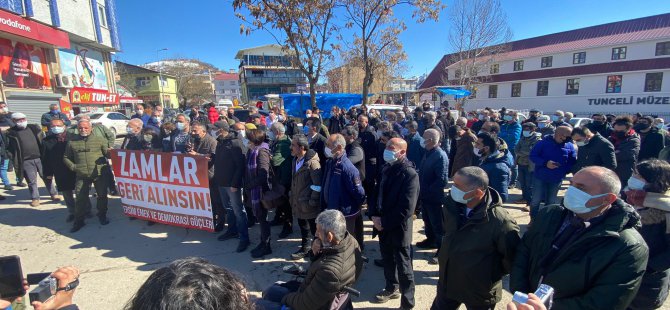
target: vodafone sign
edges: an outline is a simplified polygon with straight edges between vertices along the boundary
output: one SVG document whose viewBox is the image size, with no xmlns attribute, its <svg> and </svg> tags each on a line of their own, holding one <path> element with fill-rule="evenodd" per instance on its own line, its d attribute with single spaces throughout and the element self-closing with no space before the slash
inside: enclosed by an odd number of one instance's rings
<svg viewBox="0 0 670 310">
<path fill-rule="evenodd" d="M 70 92 L 70 102 L 73 104 L 119 104 L 121 98 L 115 93 L 111 93 L 105 90 L 92 89 L 86 88 L 80 88 L 74 87 Z"/>
<path fill-rule="evenodd" d="M 59 47 L 68 48 L 70 47 L 70 42 L 67 33 L 51 27 L 38 23 L 26 18 L 0 10 L 0 31 L 9 33 L 27 38 Z"/>
</svg>

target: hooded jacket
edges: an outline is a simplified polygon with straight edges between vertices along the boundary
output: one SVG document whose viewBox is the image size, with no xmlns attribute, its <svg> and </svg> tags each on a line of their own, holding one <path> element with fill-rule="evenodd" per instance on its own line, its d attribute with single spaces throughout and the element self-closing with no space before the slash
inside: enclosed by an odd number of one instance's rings
<svg viewBox="0 0 670 310">
<path fill-rule="evenodd" d="M 576 161 L 577 154 L 573 144 L 570 142 L 557 143 L 554 139 L 554 135 L 545 136 L 545 137 L 534 146 L 530 154 L 530 159 L 535 166 L 534 177 L 546 182 L 556 183 L 560 183 L 567 174 L 571 171 L 572 167 Z M 558 163 L 559 167 L 552 169 L 547 168 L 547 164 L 550 160 Z"/>
<path fill-rule="evenodd" d="M 560 250 L 546 270 L 542 283 L 553 287 L 555 291 L 553 309 L 559 310 L 568 309 L 604 309 L 621 310 L 626 309 L 638 290 L 647 264 L 649 250 L 641 235 L 637 231 L 640 227 L 640 217 L 631 206 L 619 199 L 603 214 L 602 220 L 577 236 Z M 573 216 L 572 212 L 559 205 L 551 205 L 539 210 L 539 214 L 535 218 L 533 224 L 523 237 L 518 249 L 510 279 L 510 291 L 535 292 L 542 275 L 540 263 L 552 246 L 552 242 L 567 216 Z"/>
<path fill-rule="evenodd" d="M 471 210 L 469 217 L 465 215 L 466 206 L 453 200 L 451 196 L 447 197 L 444 206 L 444 221 L 445 233 L 439 253 L 439 281 L 446 286 L 446 297 L 474 306 L 487 306 L 494 305 L 502 299 L 502 277 L 510 272 L 516 249 L 520 241 L 519 228 L 512 216 L 503 207 L 501 198 L 495 190 L 489 187 L 486 192 L 481 204 Z"/>
<path fill-rule="evenodd" d="M 315 151 L 310 149 L 305 155 L 302 164 L 296 172 L 297 158 L 293 158 L 291 166 L 292 170 L 291 191 L 289 197 L 291 207 L 295 216 L 300 219 L 313 219 L 317 217 L 321 210 L 319 201 L 322 175 L 322 171 L 318 156 Z"/>
<path fill-rule="evenodd" d="M 503 202 L 507 201 L 508 195 L 508 187 L 511 175 L 511 171 L 507 163 L 507 159 L 504 153 L 498 151 L 483 159 L 480 166 L 487 174 L 489 178 L 489 186 L 497 191 L 500 195 Z"/>
</svg>

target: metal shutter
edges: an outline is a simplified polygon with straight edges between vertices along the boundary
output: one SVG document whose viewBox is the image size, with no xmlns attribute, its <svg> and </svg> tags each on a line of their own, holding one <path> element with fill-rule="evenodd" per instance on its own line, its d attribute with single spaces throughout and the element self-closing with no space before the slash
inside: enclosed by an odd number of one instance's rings
<svg viewBox="0 0 670 310">
<path fill-rule="evenodd" d="M 26 114 L 28 122 L 32 124 L 40 124 L 41 116 L 45 113 L 49 111 L 49 105 L 54 103 L 58 104 L 62 96 L 61 94 L 36 92 L 16 91 L 6 91 L 5 95 L 7 100 L 8 109 L 12 112 L 20 112 Z"/>
</svg>

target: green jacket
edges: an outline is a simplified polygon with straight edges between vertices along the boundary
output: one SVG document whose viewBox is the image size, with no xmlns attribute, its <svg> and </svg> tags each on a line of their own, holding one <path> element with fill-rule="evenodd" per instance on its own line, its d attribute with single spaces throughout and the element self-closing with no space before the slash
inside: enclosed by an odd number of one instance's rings
<svg viewBox="0 0 670 310">
<path fill-rule="evenodd" d="M 470 217 L 466 219 L 464 215 L 465 205 L 455 202 L 450 195 L 446 198 L 443 211 L 445 233 L 439 253 L 439 280 L 446 288 L 446 296 L 472 306 L 487 306 L 494 305 L 502 299 L 502 277 L 510 272 L 515 251 L 520 240 L 519 228 L 516 222 L 503 207 L 500 195 L 493 189 L 489 187 L 482 203 L 471 211 Z"/>
<path fill-rule="evenodd" d="M 101 175 L 102 168 L 108 165 L 106 157 L 108 153 L 108 141 L 98 136 L 92 134 L 86 138 L 79 135 L 73 135 L 65 150 L 64 163 L 69 169 L 75 172 L 78 178 L 96 178 Z"/>
<path fill-rule="evenodd" d="M 530 171 L 534 171 L 534 166 L 533 162 L 529 159 L 530 153 L 535 144 L 541 140 L 541 133 L 533 132 L 530 137 L 521 137 L 515 147 L 515 159 L 517 165 L 526 166 L 530 166 Z"/>
<path fill-rule="evenodd" d="M 637 230 L 641 226 L 640 217 L 632 207 L 621 200 L 617 200 L 605 214 L 603 221 L 590 227 L 588 230 L 569 243 L 556 255 L 554 260 L 548 267 L 542 282 L 554 288 L 555 292 L 553 309 L 606 309 L 611 310 L 626 309 L 636 294 L 646 267 L 649 253 L 647 245 Z M 518 249 L 510 279 L 510 291 L 534 292 L 539 284 L 541 276 L 540 262 L 551 247 L 555 236 L 565 219 L 571 212 L 559 205 L 552 205 L 540 210 L 528 232 L 524 235 Z"/>
<path fill-rule="evenodd" d="M 113 148 L 115 143 L 116 138 L 112 131 L 103 125 L 99 124 L 92 124 L 92 135 L 100 137 L 107 141 L 108 148 Z M 79 133 L 76 125 L 68 128 L 68 135 L 78 135 Z"/>
<path fill-rule="evenodd" d="M 290 138 L 285 134 L 281 139 L 272 142 L 271 147 L 272 156 L 271 161 L 272 168 L 275 175 L 278 179 L 280 184 L 284 185 L 287 189 L 291 186 L 292 168 L 292 159 L 290 147 L 291 146 L 291 142 Z"/>
</svg>

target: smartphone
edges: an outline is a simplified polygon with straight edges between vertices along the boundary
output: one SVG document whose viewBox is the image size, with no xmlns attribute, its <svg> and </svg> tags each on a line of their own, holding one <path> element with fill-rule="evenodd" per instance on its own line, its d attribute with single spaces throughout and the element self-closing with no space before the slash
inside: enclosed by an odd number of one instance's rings
<svg viewBox="0 0 670 310">
<path fill-rule="evenodd" d="M 25 295 L 26 292 L 23 285 L 23 275 L 20 262 L 20 258 L 17 256 L 8 256 L 4 257 L 0 257 L 0 298 L 6 299 L 19 297 Z"/>
</svg>

